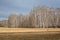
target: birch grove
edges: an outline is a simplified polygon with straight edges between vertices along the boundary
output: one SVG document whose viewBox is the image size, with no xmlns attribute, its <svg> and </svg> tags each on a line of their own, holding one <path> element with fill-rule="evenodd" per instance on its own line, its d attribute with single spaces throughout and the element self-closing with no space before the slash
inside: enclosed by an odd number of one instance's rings
<svg viewBox="0 0 60 40">
<path fill-rule="evenodd" d="M 21 28 L 19 27 L 28 28 L 32 28 L 30 27 L 35 28 L 56 28 L 60 27 L 60 8 L 56 8 L 43 6 L 37 6 L 39 7 L 34 7 L 31 11 L 29 15 L 24 15 L 22 14 L 18 15 L 14 14 L 9 16 L 8 23 L 9 23 L 9 27 L 17 27 Z"/>
</svg>

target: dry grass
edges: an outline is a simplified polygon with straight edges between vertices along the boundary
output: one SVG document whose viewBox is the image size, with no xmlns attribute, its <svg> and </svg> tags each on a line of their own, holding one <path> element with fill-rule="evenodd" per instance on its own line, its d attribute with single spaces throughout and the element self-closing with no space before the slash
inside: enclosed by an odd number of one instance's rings
<svg viewBox="0 0 60 40">
<path fill-rule="evenodd" d="M 23 32 L 25 33 L 1 33 L 0 36 L 0 40 L 60 40 L 60 32 L 57 34 L 47 34 L 41 35 L 40 33 L 42 32 L 36 33 L 30 33 L 32 32 L 29 33 L 25 32 L 27 33 Z M 44 33 L 43 31 L 42 33 Z"/>
<path fill-rule="evenodd" d="M 54 32 L 60 32 L 60 28 L 0 28 L 0 32 L 51 32 L 49 31 Z"/>
<path fill-rule="evenodd" d="M 0 28 L 0 40 L 60 40 L 60 28 Z"/>
</svg>

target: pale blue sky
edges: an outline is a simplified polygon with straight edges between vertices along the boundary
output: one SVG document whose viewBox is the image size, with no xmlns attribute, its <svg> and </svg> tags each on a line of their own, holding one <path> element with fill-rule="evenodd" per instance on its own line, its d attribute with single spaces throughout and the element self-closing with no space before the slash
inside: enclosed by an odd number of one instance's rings
<svg viewBox="0 0 60 40">
<path fill-rule="evenodd" d="M 8 16 L 12 13 L 21 14 L 19 13 L 28 14 L 30 12 L 33 7 L 37 6 L 41 6 L 45 5 L 50 7 L 54 7 L 55 8 L 60 7 L 60 0 L 0 0 L 0 20 L 4 20 L 8 18 Z"/>
</svg>

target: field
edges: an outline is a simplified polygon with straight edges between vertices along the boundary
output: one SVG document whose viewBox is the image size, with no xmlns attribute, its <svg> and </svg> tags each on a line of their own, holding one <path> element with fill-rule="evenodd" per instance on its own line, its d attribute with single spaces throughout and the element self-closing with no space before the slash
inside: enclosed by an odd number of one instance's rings
<svg viewBox="0 0 60 40">
<path fill-rule="evenodd" d="M 0 28 L 0 40 L 60 40 L 60 28 Z"/>
</svg>

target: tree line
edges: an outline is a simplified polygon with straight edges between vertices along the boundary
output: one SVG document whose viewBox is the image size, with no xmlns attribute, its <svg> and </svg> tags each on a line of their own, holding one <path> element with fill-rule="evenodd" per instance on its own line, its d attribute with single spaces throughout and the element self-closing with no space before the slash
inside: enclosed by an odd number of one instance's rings
<svg viewBox="0 0 60 40">
<path fill-rule="evenodd" d="M 9 16 L 8 21 L 8 27 L 23 28 L 59 28 L 60 26 L 60 8 L 56 8 L 43 6 L 37 6 L 39 7 L 34 7 L 29 14 L 30 15 L 26 15 L 20 14 L 21 15 L 12 14 Z"/>
</svg>

